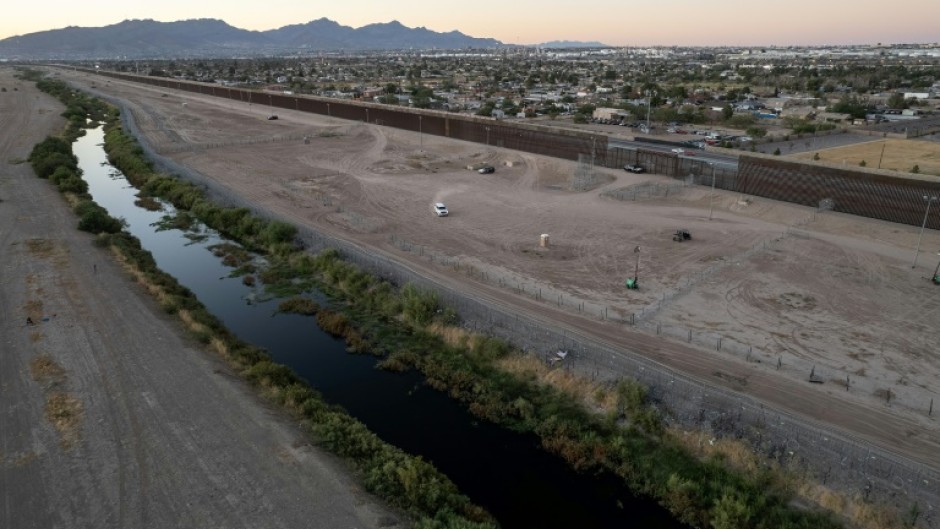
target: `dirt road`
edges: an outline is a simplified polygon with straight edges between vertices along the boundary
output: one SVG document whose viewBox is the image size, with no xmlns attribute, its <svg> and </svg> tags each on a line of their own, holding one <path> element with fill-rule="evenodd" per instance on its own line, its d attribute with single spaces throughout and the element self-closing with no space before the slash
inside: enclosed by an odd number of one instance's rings
<svg viewBox="0 0 940 529">
<path fill-rule="evenodd" d="M 162 314 L 158 307 L 103 250 L 92 245 L 91 237 L 75 229 L 76 220 L 57 191 L 47 182 L 37 179 L 24 161 L 33 145 L 64 125 L 61 105 L 25 82 L 14 80 L 11 69 L 0 68 L 0 153 L 0 467 L 0 528 L 148 527 L 291 528 L 304 527 L 349 528 L 401 526 L 400 517 L 363 492 L 339 461 L 308 444 L 300 430 L 279 412 L 268 408 L 220 361 L 184 338 L 179 325 Z"/>
</svg>

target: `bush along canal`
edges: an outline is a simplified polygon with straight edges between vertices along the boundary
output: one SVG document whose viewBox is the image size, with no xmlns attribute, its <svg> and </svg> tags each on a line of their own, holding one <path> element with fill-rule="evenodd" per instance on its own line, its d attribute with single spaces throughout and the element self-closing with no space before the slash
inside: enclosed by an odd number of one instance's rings
<svg viewBox="0 0 940 529">
<path fill-rule="evenodd" d="M 188 317 L 197 336 L 224 354 L 271 398 L 309 419 L 329 409 L 296 380 L 295 372 L 322 393 L 327 401 L 341 405 L 383 439 L 423 458 L 389 457 L 381 464 L 363 464 L 374 451 L 389 450 L 354 420 L 336 419 L 342 427 L 309 420 L 315 440 L 356 463 L 368 488 L 418 517 L 420 527 L 483 527 L 489 520 L 423 462 L 430 461 L 505 527 L 682 527 L 824 528 L 840 526 L 827 515 L 790 507 L 787 479 L 769 468 L 737 473 L 720 458 L 695 458 L 665 430 L 657 411 L 646 404 L 644 388 L 629 382 L 578 394 L 578 380 L 553 385 L 544 383 L 547 368 L 496 340 L 467 334 L 456 326 L 456 316 L 440 307 L 435 295 L 407 285 L 400 289 L 365 274 L 329 251 L 310 257 L 292 246 L 292 227 L 254 218 L 244 209 L 221 208 L 208 202 L 196 186 L 151 173 L 137 146 L 112 119 L 107 136 L 108 157 L 142 190 L 139 197 L 90 145 L 100 144 L 100 132 L 92 131 L 76 145 L 94 199 L 125 219 L 128 227 L 153 253 L 158 265 L 175 275 L 215 316 Z M 262 254 L 259 259 L 223 243 L 219 235 L 200 226 L 194 216 Z M 275 363 L 248 345 L 228 345 L 226 328 L 269 352 Z M 257 283 L 286 296 L 292 290 L 306 292 L 304 297 L 266 300 Z M 187 301 L 163 300 L 168 312 L 191 311 Z M 385 370 L 374 370 L 375 357 L 346 354 L 347 350 L 378 355 Z M 120 247 L 122 237 L 112 236 L 104 243 Z M 162 196 L 182 211 L 161 204 L 154 197 Z M 127 206 L 136 201 L 157 211 Z M 315 315 L 317 325 L 298 313 Z"/>
</svg>

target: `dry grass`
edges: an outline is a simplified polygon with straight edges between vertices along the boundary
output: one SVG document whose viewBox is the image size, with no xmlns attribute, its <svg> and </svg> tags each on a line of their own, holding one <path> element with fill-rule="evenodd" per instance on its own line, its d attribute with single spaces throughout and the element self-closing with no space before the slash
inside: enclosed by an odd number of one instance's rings
<svg viewBox="0 0 940 529">
<path fill-rule="evenodd" d="M 229 347 L 223 340 L 217 337 L 213 337 L 210 341 L 210 345 L 211 349 L 224 357 L 228 358 L 230 353 Z"/>
<path fill-rule="evenodd" d="M 471 333 L 459 327 L 451 326 L 447 326 L 440 323 L 434 323 L 428 327 L 429 331 L 437 335 L 449 345 L 456 347 L 467 346 L 471 337 Z"/>
<path fill-rule="evenodd" d="M 210 329 L 204 325 L 194 320 L 191 314 L 188 310 L 182 309 L 177 312 L 178 317 L 182 320 L 188 329 L 198 334 L 210 334 Z"/>
<path fill-rule="evenodd" d="M 24 304 L 23 307 L 24 312 L 29 316 L 37 323 L 40 319 L 43 312 L 43 302 L 40 300 L 31 299 Z"/>
<path fill-rule="evenodd" d="M 52 255 L 54 251 L 54 245 L 52 241 L 47 239 L 30 239 L 26 241 L 27 247 L 31 254 L 37 257 L 48 257 Z"/>
<path fill-rule="evenodd" d="M 40 341 L 43 337 L 42 333 L 38 331 L 33 331 L 32 333 L 31 331 L 29 338 L 32 343 L 36 343 Z"/>
<path fill-rule="evenodd" d="M 31 376 L 35 381 L 43 383 L 60 383 L 66 381 L 66 371 L 47 354 L 43 353 L 31 360 L 30 365 L 30 370 Z"/>
<path fill-rule="evenodd" d="M 673 427 L 668 430 L 669 437 L 699 458 L 704 459 L 715 457 L 719 457 L 731 467 L 752 474 L 756 472 L 762 467 L 766 466 L 758 455 L 754 453 L 749 444 L 741 440 L 721 438 L 715 438 L 711 435 L 702 431 L 688 431 Z"/>
<path fill-rule="evenodd" d="M 70 192 L 62 194 L 69 206 L 73 209 L 80 203 L 82 199 L 75 194 Z"/>
<path fill-rule="evenodd" d="M 81 422 L 83 415 L 83 407 L 81 401 L 68 393 L 56 391 L 47 395 L 44 411 L 44 416 L 53 426 L 59 434 L 62 446 L 67 449 L 73 446 L 79 439 Z"/>
<path fill-rule="evenodd" d="M 901 520 L 899 515 L 893 507 L 878 505 L 865 502 L 858 498 L 853 498 L 847 507 L 848 515 L 848 519 L 856 526 L 866 529 L 895 529 L 907 526 Z"/>
<path fill-rule="evenodd" d="M 167 294 L 163 288 L 150 282 L 145 273 L 130 264 L 117 247 L 113 246 L 111 248 L 112 253 L 125 270 L 135 279 L 137 283 L 143 286 L 149 295 L 156 299 L 161 306 L 165 307 L 172 304 L 172 296 Z"/>
<path fill-rule="evenodd" d="M 497 360 L 496 367 L 525 379 L 533 379 L 563 392 L 578 400 L 590 409 L 600 408 L 605 413 L 617 408 L 617 393 L 611 390 L 609 384 L 596 382 L 576 375 L 558 367 L 550 367 L 533 355 L 523 354 L 513 354 Z M 474 334 L 459 327 L 435 323 L 426 328 L 452 346 L 462 347 L 469 344 Z"/>
<path fill-rule="evenodd" d="M 865 160 L 867 168 L 878 168 L 880 159 L 882 169 L 910 172 L 914 166 L 918 164 L 921 174 L 940 175 L 940 143 L 914 140 L 903 140 L 890 139 L 857 144 L 818 151 L 819 159 L 827 162 L 840 164 L 844 162 L 847 167 L 858 167 L 861 161 Z M 815 153 L 807 151 L 793 156 L 802 159 L 812 159 Z M 884 154 L 882 159 L 882 149 L 884 149 Z"/>
<path fill-rule="evenodd" d="M 728 466 L 748 474 L 754 475 L 762 468 L 771 468 L 774 472 L 776 484 L 783 490 L 791 491 L 795 497 L 807 503 L 819 506 L 850 522 L 852 527 L 863 529 L 885 529 L 902 527 L 898 513 L 893 506 L 871 504 L 858 497 L 848 497 L 821 484 L 798 477 L 799 472 L 786 471 L 773 462 L 767 462 L 754 452 L 746 442 L 733 439 L 717 439 L 704 432 L 683 430 L 673 427 L 668 430 L 669 437 L 698 457 L 704 459 L 718 457 Z"/>
<path fill-rule="evenodd" d="M 601 408 L 601 411 L 606 412 L 616 409 L 617 401 L 616 393 L 610 390 L 609 384 L 593 381 L 557 367 L 550 367 L 534 356 L 530 355 L 516 354 L 498 360 L 497 367 L 507 372 L 515 374 L 523 378 L 533 378 L 541 383 L 546 384 L 578 400 L 591 409 Z"/>
</svg>

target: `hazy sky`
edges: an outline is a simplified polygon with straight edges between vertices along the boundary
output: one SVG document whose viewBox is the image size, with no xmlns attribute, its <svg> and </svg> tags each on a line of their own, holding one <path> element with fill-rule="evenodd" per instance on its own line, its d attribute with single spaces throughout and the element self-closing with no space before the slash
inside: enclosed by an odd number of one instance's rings
<svg viewBox="0 0 940 529">
<path fill-rule="evenodd" d="M 784 0 L 767 2 L 758 0 L 595 0 L 583 3 L 578 1 L 434 0 L 269 0 L 264 2 L 236 0 L 155 0 L 145 3 L 133 0 L 13 0 L 5 3 L 0 21 L 0 38 L 69 26 L 105 26 L 129 19 L 180 20 L 198 18 L 218 18 L 242 29 L 265 30 L 325 17 L 351 27 L 396 20 L 409 27 L 423 26 L 435 31 L 457 30 L 475 37 L 493 37 L 505 43 L 531 44 L 555 40 L 599 41 L 611 45 L 757 45 L 887 43 L 940 43 L 940 0 L 905 0 L 898 5 L 884 0 Z"/>
</svg>

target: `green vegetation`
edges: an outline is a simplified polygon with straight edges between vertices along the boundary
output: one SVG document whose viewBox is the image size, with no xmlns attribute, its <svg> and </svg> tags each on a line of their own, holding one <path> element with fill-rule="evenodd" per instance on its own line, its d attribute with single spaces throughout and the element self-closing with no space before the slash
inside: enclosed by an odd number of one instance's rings
<svg viewBox="0 0 940 529">
<path fill-rule="evenodd" d="M 564 458 L 575 470 L 591 472 L 610 472 L 619 475 L 636 492 L 654 497 L 683 521 L 699 527 L 811 528 L 838 527 L 827 515 L 797 511 L 788 506 L 788 496 L 774 472 L 764 469 L 749 477 L 728 469 L 719 459 L 699 461 L 666 436 L 658 412 L 646 404 L 645 387 L 628 380 L 616 386 L 617 407 L 603 417 L 590 412 L 564 392 L 509 373 L 499 368 L 500 359 L 523 354 L 513 350 L 503 341 L 482 336 L 465 336 L 453 343 L 446 342 L 439 331 L 452 321 L 453 315 L 437 307 L 436 295 L 408 285 L 398 290 L 343 261 L 335 251 L 325 251 L 312 260 L 322 290 L 335 302 L 334 312 L 323 309 L 316 313 L 318 322 L 333 333 L 355 339 L 359 350 L 364 343 L 370 352 L 384 356 L 382 367 L 394 370 L 418 368 L 432 386 L 465 403 L 473 414 L 517 431 L 532 432 L 540 437 L 544 448 Z"/>
<path fill-rule="evenodd" d="M 314 301 L 310 299 L 299 297 L 293 297 L 283 301 L 279 305 L 279 312 L 286 312 L 307 315 L 315 315 L 320 309 L 319 305 Z"/>
<path fill-rule="evenodd" d="M 82 198 L 74 209 L 81 219 L 79 227 L 99 234 L 95 243 L 112 248 L 160 303 L 167 314 L 176 314 L 198 341 L 209 346 L 225 358 L 231 367 L 260 389 L 262 394 L 292 414 L 320 445 L 349 461 L 361 473 L 366 489 L 416 518 L 415 527 L 434 529 L 452 528 L 493 529 L 496 525 L 491 516 L 460 493 L 454 484 L 431 464 L 387 444 L 340 408 L 325 403 L 319 395 L 288 368 L 273 362 L 265 351 L 239 340 L 199 302 L 193 293 L 158 268 L 152 254 L 141 247 L 138 239 L 123 231 L 123 222 L 109 216 L 105 210 L 87 198 Z M 282 245 L 294 236 L 294 228 L 283 223 L 267 222 L 260 219 L 246 220 L 248 211 L 231 210 L 208 204 L 200 194 L 190 203 L 199 206 L 217 220 L 234 216 L 241 222 L 238 229 L 250 235 L 249 240 L 270 250 L 283 251 Z M 75 165 L 70 144 L 57 138 L 51 138 L 36 146 L 29 160 L 51 176 L 61 167 L 69 168 Z M 182 200 L 194 192 L 192 186 L 183 185 L 181 190 L 166 184 L 165 178 L 139 172 L 136 178 L 146 183 L 156 180 L 177 199 Z M 49 169 L 44 161 L 47 155 L 55 155 L 61 164 Z M 139 168 L 150 164 L 124 157 L 122 152 L 121 160 L 130 162 L 131 167 Z M 302 305 L 295 303 L 289 307 L 296 309 Z"/>
</svg>

